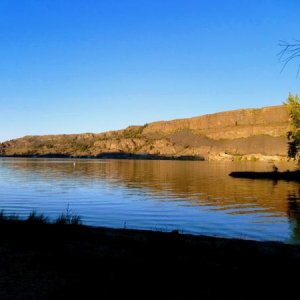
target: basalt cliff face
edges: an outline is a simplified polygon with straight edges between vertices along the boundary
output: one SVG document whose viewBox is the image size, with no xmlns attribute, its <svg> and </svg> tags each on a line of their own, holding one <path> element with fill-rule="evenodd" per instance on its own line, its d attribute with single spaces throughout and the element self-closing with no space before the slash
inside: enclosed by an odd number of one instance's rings
<svg viewBox="0 0 300 300">
<path fill-rule="evenodd" d="M 220 160 L 286 160 L 287 142 L 286 134 L 289 126 L 287 109 L 283 106 L 274 106 L 257 109 L 243 109 L 201 116 L 192 118 L 150 123 L 143 126 L 131 126 L 123 130 L 100 133 L 92 133 L 65 135 L 27 136 L 0 144 L 0 155 L 7 156 L 47 156 L 121 158 L 174 158 Z"/>
</svg>

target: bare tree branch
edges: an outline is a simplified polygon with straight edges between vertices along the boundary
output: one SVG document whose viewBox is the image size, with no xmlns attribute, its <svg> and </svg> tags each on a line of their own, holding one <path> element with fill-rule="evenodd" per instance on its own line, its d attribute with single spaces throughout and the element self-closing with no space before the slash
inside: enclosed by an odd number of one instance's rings
<svg viewBox="0 0 300 300">
<path fill-rule="evenodd" d="M 286 65 L 291 61 L 298 58 L 300 59 L 300 41 L 296 39 L 294 43 L 289 43 L 285 41 L 279 41 L 279 44 L 278 44 L 282 49 L 278 54 L 279 58 L 279 62 L 283 63 L 283 68 L 282 66 L 281 72 L 285 69 Z M 298 77 L 300 70 L 300 62 L 299 62 L 297 70 L 297 77 Z"/>
</svg>

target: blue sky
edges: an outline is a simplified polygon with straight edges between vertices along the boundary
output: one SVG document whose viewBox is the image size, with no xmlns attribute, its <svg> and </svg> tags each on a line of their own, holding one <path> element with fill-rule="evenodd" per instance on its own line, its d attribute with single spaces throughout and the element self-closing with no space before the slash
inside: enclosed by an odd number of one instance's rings
<svg viewBox="0 0 300 300">
<path fill-rule="evenodd" d="M 293 62 L 280 74 L 282 65 L 278 62 L 279 40 L 293 41 L 300 38 L 299 27 L 300 1 L 252 0 L 203 1 L 199 0 L 40 0 L 0 0 L 0 142 L 25 135 L 59 133 L 99 132 L 153 121 L 187 117 L 240 108 L 257 107 L 280 104 L 285 100 L 289 92 L 300 93 L 300 77 L 296 78 L 297 62 Z"/>
</svg>

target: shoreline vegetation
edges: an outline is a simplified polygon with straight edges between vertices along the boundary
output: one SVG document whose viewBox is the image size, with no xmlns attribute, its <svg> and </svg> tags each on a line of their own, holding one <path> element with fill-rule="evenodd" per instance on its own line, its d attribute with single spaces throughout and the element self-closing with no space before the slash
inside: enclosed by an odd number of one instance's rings
<svg viewBox="0 0 300 300">
<path fill-rule="evenodd" d="M 276 296 L 286 298 L 297 293 L 298 279 L 292 272 L 300 267 L 300 246 L 274 242 L 266 242 L 187 235 L 174 231 L 170 233 L 127 229 L 116 229 L 84 226 L 80 224 L 80 218 L 67 212 L 54 222 L 50 223 L 46 217 L 32 212 L 26 220 L 21 220 L 16 216 L 5 216 L 3 212 L 0 216 L 0 296 L 2 300 L 11 299 L 128 299 L 253 299 L 258 297 L 268 299 Z"/>
</svg>

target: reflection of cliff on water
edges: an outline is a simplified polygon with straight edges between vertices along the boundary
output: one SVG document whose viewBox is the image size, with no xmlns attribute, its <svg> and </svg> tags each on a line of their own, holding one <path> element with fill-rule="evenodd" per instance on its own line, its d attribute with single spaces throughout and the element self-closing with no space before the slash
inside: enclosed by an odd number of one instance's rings
<svg viewBox="0 0 300 300">
<path fill-rule="evenodd" d="M 271 169 L 272 164 L 254 163 L 221 163 L 178 161 L 151 161 L 117 160 L 102 161 L 96 160 L 77 160 L 74 166 L 73 160 L 7 159 L 1 162 L 5 162 L 5 167 L 25 178 L 32 176 L 37 180 L 46 180 L 55 184 L 61 184 L 67 188 L 69 182 L 84 186 L 96 185 L 103 182 L 111 187 L 118 186 L 124 186 L 128 189 L 139 189 L 144 190 L 153 197 L 157 196 L 161 200 L 165 199 L 169 201 L 175 198 L 189 200 L 186 205 L 212 205 L 214 209 L 223 209 L 230 213 L 247 213 L 255 210 L 260 211 L 284 214 L 290 209 L 285 198 L 289 191 L 298 187 L 297 183 L 279 181 L 275 184 L 271 181 L 237 179 L 227 176 L 232 171 L 251 170 L 258 171 Z M 283 170 L 286 165 L 282 165 Z"/>
</svg>

